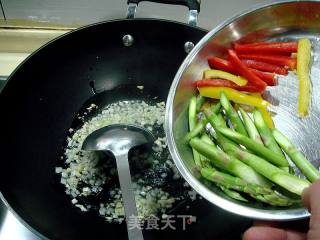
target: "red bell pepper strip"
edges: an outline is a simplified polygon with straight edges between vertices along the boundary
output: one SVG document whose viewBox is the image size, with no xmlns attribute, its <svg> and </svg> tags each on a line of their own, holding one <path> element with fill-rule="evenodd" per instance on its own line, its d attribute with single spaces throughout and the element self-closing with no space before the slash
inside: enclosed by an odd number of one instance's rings
<svg viewBox="0 0 320 240">
<path fill-rule="evenodd" d="M 296 52 L 297 52 L 297 48 L 298 46 L 297 42 L 267 42 L 269 43 L 249 44 L 242 44 L 234 43 L 234 48 L 238 55 L 239 54 L 280 54 L 291 55 L 291 53 Z"/>
<path fill-rule="evenodd" d="M 258 88 L 255 86 L 251 84 L 243 86 L 240 86 L 230 81 L 223 79 L 203 79 L 195 82 L 196 87 L 200 88 L 203 87 L 225 87 L 232 88 L 239 91 L 252 92 L 260 92 Z"/>
<path fill-rule="evenodd" d="M 262 71 L 268 72 L 275 73 L 282 75 L 287 75 L 288 73 L 287 69 L 286 69 L 283 67 L 276 65 L 260 61 L 248 59 L 242 59 L 241 61 L 247 66 L 250 68 L 256 69 Z"/>
<path fill-rule="evenodd" d="M 297 59 L 286 56 L 275 55 L 271 55 L 263 54 L 265 55 L 255 54 L 242 54 L 238 56 L 241 59 L 248 59 L 260 61 L 268 63 L 282 66 L 286 66 L 290 68 L 292 70 L 296 68 Z"/>
<path fill-rule="evenodd" d="M 259 77 L 269 86 L 273 86 L 277 85 L 277 80 L 275 74 L 266 72 L 263 72 L 255 69 L 249 68 L 252 72 L 253 72 Z"/>
<path fill-rule="evenodd" d="M 211 68 L 222 70 L 233 74 L 236 74 L 236 71 L 233 65 L 229 61 L 222 59 L 218 57 L 209 57 L 208 59 L 208 63 Z"/>
<path fill-rule="evenodd" d="M 264 91 L 267 85 L 264 81 L 263 81 L 255 74 L 243 63 L 241 61 L 234 50 L 230 49 L 228 51 L 228 56 L 229 60 L 232 64 L 238 73 L 240 75 L 247 79 L 251 84 L 256 86 L 260 92 Z"/>
<path fill-rule="evenodd" d="M 238 44 L 249 46 L 253 46 L 266 45 L 270 45 L 284 43 L 290 43 L 288 42 L 254 42 L 250 43 L 235 43 Z M 298 43 L 296 42 L 295 42 L 296 44 Z"/>
<path fill-rule="evenodd" d="M 209 58 L 208 59 L 208 63 L 211 68 L 217 69 L 236 74 L 236 71 L 232 64 L 228 61 L 220 58 L 218 57 L 211 57 Z M 272 86 L 276 85 L 276 79 L 274 74 L 272 73 L 263 72 L 250 67 L 248 68 L 252 71 L 265 82 L 270 86 Z M 277 66 L 275 67 L 280 68 L 287 72 L 287 70 L 281 67 Z"/>
</svg>

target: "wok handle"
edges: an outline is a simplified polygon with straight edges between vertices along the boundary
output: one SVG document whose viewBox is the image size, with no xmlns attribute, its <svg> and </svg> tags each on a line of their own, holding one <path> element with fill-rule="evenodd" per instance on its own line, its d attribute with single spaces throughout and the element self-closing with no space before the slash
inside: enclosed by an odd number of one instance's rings
<svg viewBox="0 0 320 240">
<path fill-rule="evenodd" d="M 200 12 L 200 0 L 127 0 L 128 5 L 129 4 L 131 3 L 136 4 L 138 5 L 140 2 L 145 1 L 160 3 L 166 4 L 179 5 L 187 6 L 189 9 L 190 10 L 195 10 L 198 12 Z"/>
<path fill-rule="evenodd" d="M 145 1 L 161 3 L 166 4 L 180 5 L 187 6 L 189 9 L 188 24 L 191 26 L 197 26 L 198 14 L 200 11 L 200 4 L 201 0 L 127 0 L 128 7 L 127 14 L 127 18 L 129 19 L 133 19 L 136 12 L 137 7 L 140 2 Z"/>
</svg>

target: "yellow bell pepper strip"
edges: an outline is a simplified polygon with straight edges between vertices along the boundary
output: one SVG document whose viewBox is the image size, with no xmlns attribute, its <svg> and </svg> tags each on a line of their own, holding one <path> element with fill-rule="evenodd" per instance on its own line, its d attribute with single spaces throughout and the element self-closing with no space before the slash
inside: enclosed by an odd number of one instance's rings
<svg viewBox="0 0 320 240">
<path fill-rule="evenodd" d="M 228 99 L 236 103 L 249 105 L 254 106 L 260 108 L 265 108 L 267 107 L 271 104 L 263 99 L 248 95 L 234 89 L 225 87 L 200 87 L 202 88 L 198 88 L 200 95 L 206 97 L 217 99 L 220 99 L 220 94 L 222 91 L 226 95 Z"/>
<path fill-rule="evenodd" d="M 195 82 L 195 86 L 199 88 L 200 87 L 210 87 L 208 86 L 215 87 L 226 87 L 234 89 L 239 91 L 250 92 L 259 92 L 259 89 L 253 85 L 249 83 L 248 84 L 244 86 L 240 86 L 228 80 L 222 79 L 203 79 Z"/>
<path fill-rule="evenodd" d="M 303 38 L 298 41 L 297 62 L 297 75 L 299 83 L 298 109 L 298 113 L 299 117 L 306 117 L 308 114 L 311 98 L 311 87 L 310 72 L 311 50 L 311 44 L 309 39 Z"/>
<path fill-rule="evenodd" d="M 267 107 L 262 107 L 257 109 L 261 110 L 260 111 L 265 122 L 270 129 L 273 129 L 275 127 L 274 124 L 272 117 L 270 113 L 267 109 Z M 250 95 L 261 99 L 262 101 L 263 99 L 260 93 L 250 93 Z"/>
<path fill-rule="evenodd" d="M 240 86 L 244 86 L 246 85 L 248 81 L 244 78 L 240 76 L 237 76 L 233 74 L 220 70 L 208 70 L 204 71 L 204 78 L 207 79 L 211 79 L 218 78 L 228 80 Z"/>
<path fill-rule="evenodd" d="M 261 110 L 260 111 L 265 122 L 270 129 L 273 129 L 274 128 L 274 124 L 270 113 L 269 112 L 266 107 L 262 107 L 257 109 Z"/>
</svg>

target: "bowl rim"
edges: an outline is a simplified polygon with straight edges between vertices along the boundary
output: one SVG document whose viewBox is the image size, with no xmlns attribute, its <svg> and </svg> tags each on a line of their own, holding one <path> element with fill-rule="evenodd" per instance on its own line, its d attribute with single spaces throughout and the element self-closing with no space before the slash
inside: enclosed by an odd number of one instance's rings
<svg viewBox="0 0 320 240">
<path fill-rule="evenodd" d="M 166 103 L 165 126 L 165 135 L 166 133 L 168 147 L 175 164 L 178 170 L 183 177 L 196 192 L 213 204 L 229 212 L 245 217 L 263 220 L 274 220 L 278 221 L 295 220 L 306 218 L 310 216 L 310 214 L 306 208 L 286 209 L 277 209 L 273 210 L 261 209 L 245 206 L 229 200 L 218 195 L 211 191 L 190 172 L 179 154 L 174 138 L 172 129 L 173 123 L 173 103 L 177 87 L 181 77 L 185 70 L 203 47 L 213 36 L 225 27 L 238 19 L 255 11 L 263 9 L 268 7 L 290 3 L 303 3 L 310 2 L 319 3 L 319 1 L 313 0 L 309 1 L 289 0 L 283 0 L 266 4 L 259 4 L 249 8 L 229 18 L 218 25 L 210 31 L 199 41 L 188 55 L 180 66 L 175 76 L 169 91 Z"/>
</svg>

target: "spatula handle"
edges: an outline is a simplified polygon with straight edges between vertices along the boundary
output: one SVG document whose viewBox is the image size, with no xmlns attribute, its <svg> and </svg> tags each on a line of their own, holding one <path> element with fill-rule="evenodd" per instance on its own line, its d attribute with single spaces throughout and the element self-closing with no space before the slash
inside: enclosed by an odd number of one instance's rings
<svg viewBox="0 0 320 240">
<path fill-rule="evenodd" d="M 132 184 L 129 164 L 128 159 L 128 154 L 126 153 L 121 155 L 115 156 L 116 160 L 118 175 L 121 190 L 122 194 L 122 198 L 125 212 L 125 216 L 127 225 L 128 236 L 129 240 L 143 240 L 143 236 L 140 224 L 131 224 L 129 220 L 134 220 L 134 223 L 139 223 L 138 215 L 137 211 L 135 198 L 134 196 L 134 192 L 132 188 Z"/>
</svg>

